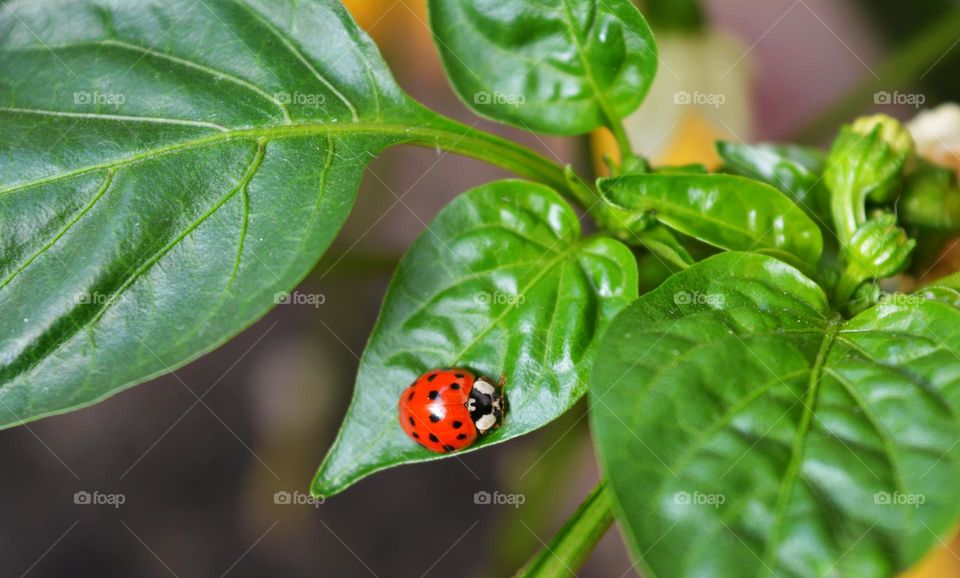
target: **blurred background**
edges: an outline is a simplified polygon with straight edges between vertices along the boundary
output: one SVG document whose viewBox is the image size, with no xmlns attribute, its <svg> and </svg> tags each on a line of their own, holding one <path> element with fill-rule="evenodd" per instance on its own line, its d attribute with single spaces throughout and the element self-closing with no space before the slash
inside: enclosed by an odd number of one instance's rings
<svg viewBox="0 0 960 578">
<path fill-rule="evenodd" d="M 508 577 L 547 541 L 595 484 L 598 478 L 583 405 L 536 434 L 455 459 L 393 469 L 375 475 L 320 505 L 305 499 L 309 481 L 332 441 L 349 402 L 358 361 L 398 257 L 437 212 L 462 190 L 509 175 L 478 162 L 424 149 L 400 148 L 388 151 L 370 165 L 354 211 L 337 242 L 298 291 L 323 296 L 322 303 L 281 306 L 225 346 L 172 374 L 132 389 L 88 409 L 0 432 L 0 573 L 5 576 L 95 577 L 212 576 L 411 576 Z M 715 162 L 712 140 L 796 140 L 814 144 L 827 143 L 838 123 L 872 110 L 903 118 L 960 96 L 960 5 L 949 0 L 711 0 L 707 2 L 651 0 L 643 7 L 657 34 L 663 63 L 649 101 L 628 122 L 637 150 L 661 162 Z M 549 156 L 591 172 L 609 145 L 605 134 L 582 139 L 558 139 L 525 134 L 473 117 L 447 86 L 426 25 L 425 0 L 349 0 L 347 6 L 380 47 L 401 85 L 417 99 L 451 117 L 519 140 Z M 632 576 L 632 564 L 615 530 L 610 532 L 578 575 L 588 577 Z M 960 543 L 944 544 L 910 578 L 960 578 Z M 476 492 L 520 495 L 521 505 L 475 504 Z M 102 504 L 83 504 L 85 493 Z"/>
</svg>

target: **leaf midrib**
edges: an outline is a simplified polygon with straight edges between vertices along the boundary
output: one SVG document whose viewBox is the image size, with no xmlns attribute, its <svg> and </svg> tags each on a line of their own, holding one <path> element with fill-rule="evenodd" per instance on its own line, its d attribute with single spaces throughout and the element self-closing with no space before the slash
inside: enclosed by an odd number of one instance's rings
<svg viewBox="0 0 960 578">
<path fill-rule="evenodd" d="M 320 135 L 341 135 L 346 136 L 361 135 L 403 137 L 410 141 L 446 139 L 452 137 L 460 138 L 465 135 L 440 129 L 389 123 L 361 122 L 359 123 L 305 123 L 274 125 L 263 127 L 228 130 L 168 145 L 157 147 L 119 159 L 101 163 L 93 164 L 50 176 L 0 188 L 0 195 L 47 184 L 67 179 L 94 171 L 112 169 L 135 164 L 173 153 L 238 140 L 254 140 L 261 139 L 267 142 L 278 139 Z"/>
<path fill-rule="evenodd" d="M 806 442 L 813 420 L 813 415 L 819 393 L 820 383 L 824 374 L 830 350 L 842 326 L 841 319 L 834 319 L 828 325 L 815 360 L 811 368 L 806 397 L 804 401 L 804 410 L 794 438 L 790 461 L 781 484 L 772 526 L 772 535 L 766 544 L 762 559 L 762 568 L 759 575 L 764 576 L 768 573 L 776 574 L 771 568 L 776 566 L 776 556 L 781 538 L 784 521 L 803 462 Z"/>
</svg>

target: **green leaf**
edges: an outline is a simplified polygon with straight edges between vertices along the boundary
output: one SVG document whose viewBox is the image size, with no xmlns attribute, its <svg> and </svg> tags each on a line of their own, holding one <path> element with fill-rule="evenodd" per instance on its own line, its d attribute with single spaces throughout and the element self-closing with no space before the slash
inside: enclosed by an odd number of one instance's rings
<svg viewBox="0 0 960 578">
<path fill-rule="evenodd" d="M 519 172 L 550 174 L 545 180 L 564 187 L 563 170 L 533 155 L 439 117 L 408 98 L 394 82 L 376 49 L 336 0 L 267 1 L 263 0 L 155 0 L 125 3 L 75 0 L 49 5 L 21 0 L 0 7 L 0 306 L 0 428 L 87 405 L 134 384 L 177 367 L 220 344 L 264 314 L 312 268 L 348 217 L 366 161 L 390 144 L 411 143 L 455 149 L 486 158 L 501 158 Z"/>
<path fill-rule="evenodd" d="M 664 262 L 677 269 L 684 269 L 695 262 L 692 256 L 679 240 L 668 230 L 662 226 L 656 225 L 645 230 L 636 232 L 636 241 Z"/>
<path fill-rule="evenodd" d="M 516 574 L 516 578 L 553 578 L 577 575 L 575 570 L 581 567 L 589 557 L 593 549 L 608 530 L 614 521 L 605 482 L 601 482 L 591 493 L 548 544 Z"/>
<path fill-rule="evenodd" d="M 554 0 L 546 2 L 531 2 L 524 0 L 429 0 L 431 27 L 447 74 L 458 95 L 478 114 L 528 130 L 552 134 L 582 134 L 605 124 L 610 127 L 637 108 L 650 88 L 657 66 L 657 55 L 652 33 L 641 15 L 629 0 Z"/>
<path fill-rule="evenodd" d="M 397 401 L 401 391 L 426 370 L 442 367 L 463 367 L 494 380 L 505 375 L 508 407 L 502 427 L 480 439 L 471 450 L 528 433 L 562 414 L 585 393 L 586 380 L 600 335 L 614 315 L 637 296 L 637 264 L 628 248 L 611 238 L 581 238 L 578 217 L 553 191 L 541 185 L 518 181 L 501 181 L 482 186 L 461 195 L 441 212 L 409 249 L 389 287 L 380 317 L 362 357 L 354 397 L 336 441 L 319 470 L 312 489 L 315 494 L 331 496 L 368 474 L 396 465 L 448 457 L 430 452 L 408 439 L 397 422 Z"/>
<path fill-rule="evenodd" d="M 646 174 L 600 180 L 598 184 L 601 193 L 614 204 L 637 213 L 651 213 L 662 223 L 680 232 L 720 248 L 735 251 L 754 251 L 773 255 L 809 270 L 815 269 L 823 248 L 822 235 L 817 225 L 787 197 L 769 185 L 742 177 L 718 174 L 704 175 L 689 174 L 667 175 Z"/>
<path fill-rule="evenodd" d="M 621 313 L 604 336 L 591 379 L 591 422 L 602 464 L 615 500 L 615 510 L 633 549 L 654 576 L 739 578 L 746 576 L 818 577 L 828 576 L 887 577 L 907 568 L 952 531 L 960 515 L 960 418 L 960 310 L 944 303 L 923 299 L 890 299 L 845 322 L 830 309 L 823 291 L 796 270 L 767 256 L 726 252 L 675 275 Z"/>
<path fill-rule="evenodd" d="M 767 143 L 752 145 L 718 141 L 716 145 L 719 154 L 730 170 L 737 174 L 759 180 L 777 188 L 821 223 L 822 227 L 831 227 L 829 190 L 821 183 L 825 162 L 825 154 L 816 149 L 789 144 L 777 144 Z"/>
<path fill-rule="evenodd" d="M 953 289 L 960 290 L 960 272 L 955 272 L 955 273 L 930 281 L 926 283 L 927 286 L 951 288 Z"/>
</svg>

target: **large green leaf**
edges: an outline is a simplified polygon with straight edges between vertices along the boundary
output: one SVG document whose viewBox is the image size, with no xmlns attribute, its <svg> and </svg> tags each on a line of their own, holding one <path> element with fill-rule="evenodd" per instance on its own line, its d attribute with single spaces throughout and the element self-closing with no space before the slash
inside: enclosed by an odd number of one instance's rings
<svg viewBox="0 0 960 578">
<path fill-rule="evenodd" d="M 508 407 L 503 426 L 476 442 L 474 449 L 527 433 L 556 418 L 583 395 L 596 346 L 605 327 L 615 314 L 638 295 L 636 263 L 628 248 L 611 238 L 581 238 L 579 221 L 571 208 L 548 187 L 520 181 L 502 181 L 479 187 L 461 195 L 438 215 L 405 255 L 390 286 L 379 319 L 361 361 L 353 400 L 336 441 L 320 468 L 312 488 L 315 494 L 332 495 L 370 473 L 395 465 L 440 458 L 407 438 L 397 422 L 397 401 L 402 390 L 424 371 L 440 367 L 464 367 L 495 380 L 505 375 Z"/>
<path fill-rule="evenodd" d="M 167 372 L 228 339 L 274 305 L 274 295 L 297 284 L 328 246 L 349 213 L 366 161 L 386 146 L 406 142 L 464 150 L 482 156 L 495 146 L 515 169 L 544 163 L 427 111 L 400 92 L 375 48 L 336 0 L 157 0 L 130 2 L 67 0 L 55 4 L 27 1 L 6 3 L 0 15 L 0 427 L 83 406 L 154 375 Z"/>
<path fill-rule="evenodd" d="M 715 246 L 732 251 L 752 251 L 771 254 L 813 271 L 823 250 L 823 239 L 819 228 L 803 211 L 781 192 L 766 184 L 738 176 L 718 174 L 645 174 L 599 180 L 598 184 L 603 195 L 615 205 L 636 213 L 648 212 L 665 225 Z"/>
<path fill-rule="evenodd" d="M 910 296 L 892 298 L 846 322 L 831 311 L 821 289 L 786 264 L 763 255 L 728 253 L 712 257 L 676 275 L 620 314 L 604 336 L 591 379 L 591 421 L 602 463 L 615 497 L 615 508 L 633 548 L 653 576 L 739 578 L 750 576 L 873 578 L 891 576 L 915 562 L 953 530 L 960 514 L 960 310 L 948 304 Z"/>
<path fill-rule="evenodd" d="M 651 31 L 641 15 L 629 0 L 552 0 L 541 2 L 522 0 L 429 0 L 431 26 L 445 68 L 455 90 L 468 106 L 481 115 L 531 130 L 552 134 L 581 134 L 603 125 L 617 123 L 641 103 L 651 84 L 657 68 L 657 54 Z"/>
</svg>

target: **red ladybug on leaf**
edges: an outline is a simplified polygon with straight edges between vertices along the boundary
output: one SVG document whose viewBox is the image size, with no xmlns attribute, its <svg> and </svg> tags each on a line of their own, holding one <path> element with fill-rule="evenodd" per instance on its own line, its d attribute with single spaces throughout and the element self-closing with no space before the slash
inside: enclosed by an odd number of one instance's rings
<svg viewBox="0 0 960 578">
<path fill-rule="evenodd" d="M 479 436 L 500 425 L 505 407 L 505 401 L 499 388 L 483 378 L 478 378 L 468 371 L 461 369 L 435 369 L 424 374 L 403 391 L 399 400 L 399 422 L 405 433 L 416 442 L 433 452 L 444 453 L 463 449 L 473 444 Z"/>
</svg>

